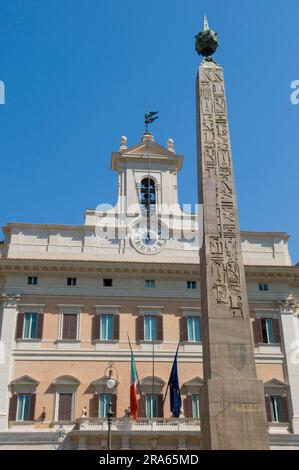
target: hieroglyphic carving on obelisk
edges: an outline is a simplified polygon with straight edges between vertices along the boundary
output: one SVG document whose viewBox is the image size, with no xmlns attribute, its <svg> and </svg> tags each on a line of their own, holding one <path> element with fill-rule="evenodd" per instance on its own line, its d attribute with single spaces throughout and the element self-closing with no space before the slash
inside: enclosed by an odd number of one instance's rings
<svg viewBox="0 0 299 470">
<path fill-rule="evenodd" d="M 218 45 L 217 34 L 210 30 L 205 19 L 204 31 L 196 37 L 196 47 L 198 52 L 206 57 L 199 68 L 196 82 L 197 98 L 198 167 L 199 173 L 199 197 L 203 207 L 203 244 L 200 255 L 204 382 L 201 398 L 201 439 L 203 449 L 267 449 L 269 445 L 263 386 L 262 382 L 257 380 L 244 269 L 241 250 L 241 242 L 237 210 L 224 85 L 223 70 L 210 57 Z"/>
</svg>

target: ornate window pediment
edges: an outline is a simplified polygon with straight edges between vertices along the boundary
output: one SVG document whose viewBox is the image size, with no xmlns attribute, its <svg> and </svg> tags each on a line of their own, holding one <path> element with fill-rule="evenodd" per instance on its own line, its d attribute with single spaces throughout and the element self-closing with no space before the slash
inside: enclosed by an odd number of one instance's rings
<svg viewBox="0 0 299 470">
<path fill-rule="evenodd" d="M 40 382 L 31 377 L 27 375 L 25 375 L 11 381 L 12 386 L 13 385 L 17 385 L 19 384 L 28 385 L 35 385 L 35 386 L 39 385 Z"/>
<path fill-rule="evenodd" d="M 140 390 L 138 386 L 138 388 L 139 394 L 141 390 L 141 392 L 147 394 L 151 394 L 154 390 L 154 394 L 161 394 L 164 386 L 165 386 L 165 381 L 159 377 L 155 376 L 154 375 L 154 379 L 152 376 L 148 376 L 143 378 L 140 381 Z"/>
<path fill-rule="evenodd" d="M 10 383 L 12 391 L 15 393 L 35 393 L 36 389 L 40 382 L 33 378 L 27 375 L 24 375 L 20 377 L 15 379 Z"/>
<path fill-rule="evenodd" d="M 201 377 L 197 376 L 196 376 L 183 384 L 181 388 L 181 393 L 184 394 L 198 394 L 203 385 L 203 380 Z"/>
<path fill-rule="evenodd" d="M 278 379 L 274 378 L 273 378 L 263 383 L 265 384 L 264 385 L 265 391 L 266 396 L 285 396 L 287 392 L 288 386 L 289 388 L 288 384 Z"/>
<path fill-rule="evenodd" d="M 74 392 L 80 384 L 81 382 L 76 378 L 72 376 L 68 375 L 62 375 L 64 376 L 60 376 L 53 380 L 53 384 L 57 392 Z"/>
</svg>

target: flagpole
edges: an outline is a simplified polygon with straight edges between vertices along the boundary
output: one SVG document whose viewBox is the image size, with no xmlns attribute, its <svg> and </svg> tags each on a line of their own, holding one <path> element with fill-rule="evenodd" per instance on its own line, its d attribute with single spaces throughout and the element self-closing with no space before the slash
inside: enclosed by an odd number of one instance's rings
<svg viewBox="0 0 299 470">
<path fill-rule="evenodd" d="M 151 405 L 152 411 L 154 411 L 154 400 L 155 382 L 155 378 L 154 380 L 155 374 L 155 344 L 153 332 L 153 328 L 152 331 L 152 396 Z M 155 413 L 151 413 L 153 414 Z M 152 417 L 154 417 L 153 415 Z"/>
<path fill-rule="evenodd" d="M 167 388 L 164 396 L 163 403 L 163 408 L 166 400 L 166 399 L 169 387 L 169 381 L 167 384 Z M 177 355 L 180 344 L 181 343 L 182 333 L 181 336 L 180 336 L 176 351 L 175 356 L 176 358 L 176 354 Z"/>
<path fill-rule="evenodd" d="M 137 367 L 136 366 L 136 371 L 138 384 L 140 392 L 141 397 L 142 405 L 144 409 L 145 414 L 147 417 L 146 409 L 144 401 L 144 399 L 141 386 L 137 369 Z M 132 356 L 133 354 L 133 352 L 129 336 L 128 331 L 127 334 L 130 349 Z"/>
</svg>

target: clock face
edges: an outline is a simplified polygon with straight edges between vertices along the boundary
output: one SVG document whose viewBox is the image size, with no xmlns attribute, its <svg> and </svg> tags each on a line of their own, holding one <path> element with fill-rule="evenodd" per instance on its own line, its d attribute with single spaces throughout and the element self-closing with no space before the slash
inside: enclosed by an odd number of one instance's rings
<svg viewBox="0 0 299 470">
<path fill-rule="evenodd" d="M 146 224 L 137 226 L 131 235 L 131 240 L 133 245 L 135 249 L 141 253 L 146 254 L 154 254 L 160 252 L 164 245 L 165 241 L 161 236 L 161 229 L 157 227 L 153 227 L 152 224 L 148 228 Z"/>
</svg>

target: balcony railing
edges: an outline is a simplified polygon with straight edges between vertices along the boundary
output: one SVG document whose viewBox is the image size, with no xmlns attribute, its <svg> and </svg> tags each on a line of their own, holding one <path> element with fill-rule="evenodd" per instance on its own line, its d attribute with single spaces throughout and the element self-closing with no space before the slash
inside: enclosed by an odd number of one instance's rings
<svg viewBox="0 0 299 470">
<path fill-rule="evenodd" d="M 200 431 L 200 420 L 196 418 L 138 418 L 136 422 L 126 417 L 124 418 L 118 418 L 112 419 L 112 425 L 111 427 L 112 431 L 128 431 L 132 432 L 159 431 L 169 431 L 173 432 L 184 431 Z M 80 418 L 77 423 L 75 429 L 85 431 L 107 431 L 108 427 L 107 418 Z"/>
</svg>

